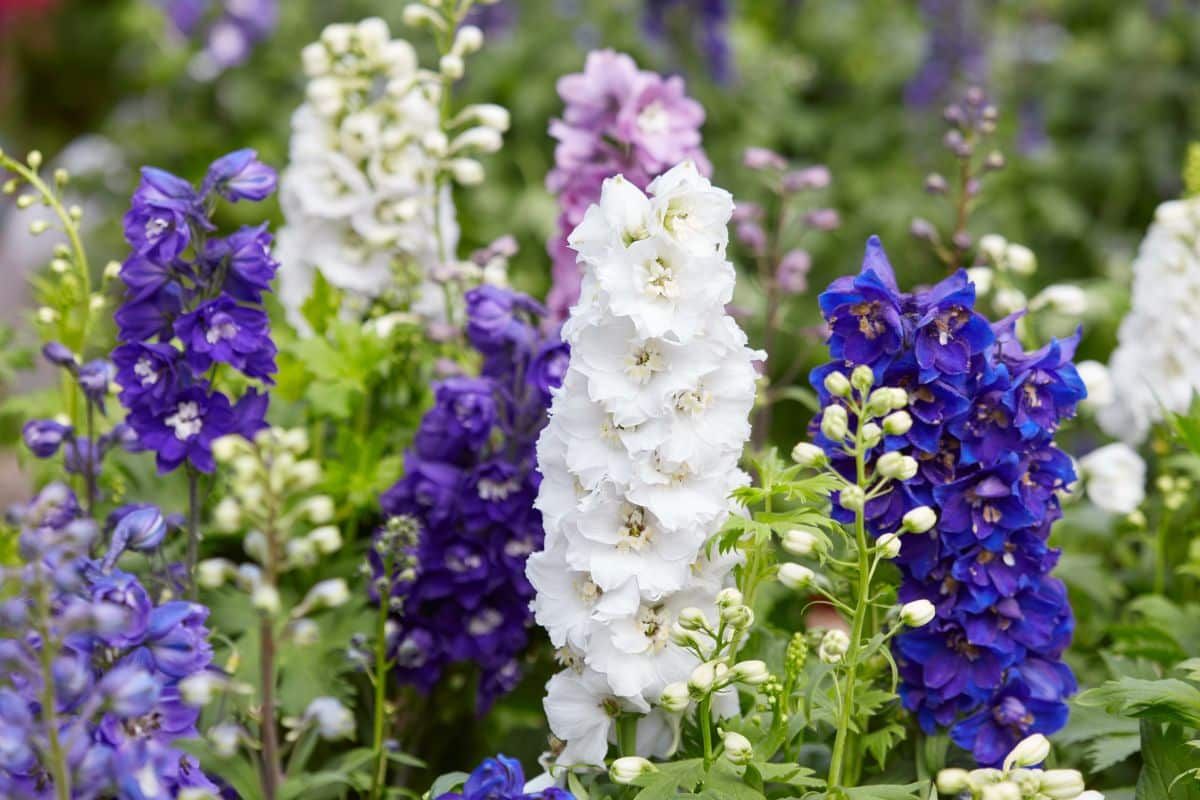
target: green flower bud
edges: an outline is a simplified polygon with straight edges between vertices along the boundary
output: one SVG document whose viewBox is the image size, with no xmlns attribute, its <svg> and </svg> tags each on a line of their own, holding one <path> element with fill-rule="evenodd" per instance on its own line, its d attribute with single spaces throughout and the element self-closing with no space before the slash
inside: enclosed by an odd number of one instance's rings
<svg viewBox="0 0 1200 800">
<path fill-rule="evenodd" d="M 904 435 L 911 429 L 913 422 L 911 415 L 907 411 L 899 410 L 888 415 L 883 421 L 883 429 L 886 434 L 894 436 Z"/>
<path fill-rule="evenodd" d="M 845 407 L 832 405 L 825 408 L 822 414 L 822 419 L 820 427 L 821 432 L 828 438 L 836 442 L 840 442 L 844 440 L 848 432 L 848 417 Z"/>
<path fill-rule="evenodd" d="M 843 372 L 832 372 L 824 378 L 824 386 L 833 396 L 844 397 L 849 396 L 851 389 L 851 385 L 849 380 Z"/>
<path fill-rule="evenodd" d="M 853 371 L 851 375 L 851 383 L 861 394 L 865 395 L 870 389 L 874 382 L 874 377 L 872 369 L 865 365 L 858 365 Z"/>
<path fill-rule="evenodd" d="M 813 444 L 806 442 L 801 442 L 794 447 L 791 453 L 792 459 L 799 465 L 806 468 L 813 468 L 823 465 L 827 459 L 825 452 L 819 447 Z"/>
<path fill-rule="evenodd" d="M 840 489 L 839 502 L 847 510 L 856 512 L 860 511 L 864 508 L 866 500 L 865 491 L 860 487 L 856 485 L 851 485 Z"/>
</svg>

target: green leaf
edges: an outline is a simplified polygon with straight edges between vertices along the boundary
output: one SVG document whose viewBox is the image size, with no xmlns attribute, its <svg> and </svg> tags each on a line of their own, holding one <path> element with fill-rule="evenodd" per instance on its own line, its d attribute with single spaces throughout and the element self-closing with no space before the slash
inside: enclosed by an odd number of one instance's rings
<svg viewBox="0 0 1200 800">
<path fill-rule="evenodd" d="M 810 776 L 814 774 L 814 770 L 795 764 L 790 764 L 766 762 L 754 762 L 753 765 L 764 781 L 768 783 L 780 783 L 794 786 L 814 788 L 824 786 L 824 781 Z"/>
<path fill-rule="evenodd" d="M 576 800 L 590 800 L 590 796 L 586 789 L 578 777 L 574 772 L 567 772 L 567 782 L 569 790 Z"/>
<path fill-rule="evenodd" d="M 1133 678 L 1122 678 L 1083 693 L 1076 701 L 1081 705 L 1103 706 L 1112 713 L 1118 713 L 1159 722 L 1187 724 L 1194 727 L 1200 727 L 1200 689 L 1176 678 L 1153 681 Z"/>
<path fill-rule="evenodd" d="M 434 781 L 429 791 L 429 795 L 436 798 L 443 794 L 452 792 L 460 788 L 471 775 L 468 773 L 459 771 L 441 775 Z"/>
<path fill-rule="evenodd" d="M 763 800 L 764 796 L 762 792 L 751 787 L 741 771 L 724 758 L 715 762 L 704 779 L 704 791 L 699 795 L 703 798 L 714 800 Z"/>
<path fill-rule="evenodd" d="M 845 789 L 846 796 L 852 800 L 910 800 L 921 797 L 921 791 L 926 784 L 919 782 L 903 785 L 868 785 Z"/>
<path fill-rule="evenodd" d="M 263 797 L 258 769 L 240 754 L 229 758 L 218 755 L 206 739 L 177 740 L 172 744 L 199 759 L 202 770 L 221 777 L 241 796 L 242 800 L 259 800 Z"/>
<path fill-rule="evenodd" d="M 642 789 L 635 796 L 635 800 L 665 800 L 676 797 L 679 789 L 690 792 L 705 776 L 703 760 L 698 758 L 656 765 L 656 771 L 640 776 L 633 782 Z"/>
<path fill-rule="evenodd" d="M 342 306 L 343 293 L 327 281 L 319 268 L 315 273 L 312 291 L 308 297 L 301 306 L 301 314 L 318 336 L 324 335 L 330 322 L 335 319 Z"/>
<path fill-rule="evenodd" d="M 880 768 L 884 767 L 888 753 L 899 743 L 905 739 L 907 734 L 906 728 L 898 723 L 893 722 L 880 729 L 868 732 L 861 737 L 864 748 L 873 757 Z"/>
<path fill-rule="evenodd" d="M 1196 754 L 1190 751 L 1181 729 L 1173 725 L 1164 726 L 1144 719 L 1141 726 L 1143 767 L 1138 780 L 1136 794 L 1138 800 L 1200 800 L 1200 784 L 1191 776 L 1186 774 L 1196 767 Z"/>
</svg>

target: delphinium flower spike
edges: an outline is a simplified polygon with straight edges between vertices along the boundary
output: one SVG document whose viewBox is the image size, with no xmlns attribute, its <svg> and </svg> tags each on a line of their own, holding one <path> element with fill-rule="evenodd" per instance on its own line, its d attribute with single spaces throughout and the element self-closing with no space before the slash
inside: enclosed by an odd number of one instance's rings
<svg viewBox="0 0 1200 800">
<path fill-rule="evenodd" d="M 812 383 L 825 403 L 834 393 L 829 376 L 858 367 L 869 367 L 877 385 L 902 389 L 908 396 L 905 424 L 883 428 L 883 458 L 895 452 L 915 458 L 920 470 L 901 487 L 866 501 L 867 523 L 875 536 L 891 530 L 918 506 L 934 508 L 939 523 L 926 535 L 908 537 L 895 562 L 903 575 L 901 601 L 929 600 L 937 609 L 933 623 L 899 636 L 893 648 L 900 666 L 902 699 L 926 731 L 949 727 L 952 738 L 985 765 L 998 764 L 1016 741 L 1031 733 L 1051 733 L 1066 724 L 1066 697 L 1075 690 L 1075 679 L 1061 657 L 1072 636 L 1073 620 L 1064 585 L 1050 574 L 1059 554 L 1047 544 L 1052 523 L 1061 516 L 1058 493 L 1075 479 L 1070 459 L 1053 444 L 1054 435 L 1086 392 L 1071 361 L 1078 335 L 1026 354 L 1014 336 L 1014 317 L 992 324 L 974 310 L 975 290 L 962 269 L 931 288 L 902 294 L 878 238 L 868 241 L 861 274 L 835 280 L 819 299 L 830 329 L 829 348 L 834 361 L 812 372 Z M 836 466 L 851 469 L 824 434 L 817 436 Z"/>
<path fill-rule="evenodd" d="M 749 432 L 748 415 L 755 396 L 755 362 L 764 355 L 746 347 L 746 336 L 724 310 L 733 290 L 734 271 L 725 254 L 733 198 L 703 177 L 694 163 L 687 160 L 650 183 L 647 194 L 621 175 L 604 182 L 599 203 L 591 206 L 569 240 L 586 269 L 580 298 L 563 330 L 572 354 L 562 390 L 555 394 L 549 423 L 538 442 L 538 466 L 543 475 L 537 502 L 546 530 L 545 549 L 530 558 L 527 572 L 537 592 L 533 610 L 559 650 L 565 669 L 550 680 L 544 705 L 554 735 L 567 743 L 557 757 L 557 765 L 604 765 L 610 737 L 619 732 L 626 752 L 664 755 L 672 748 L 677 712 L 666 709 L 665 687 L 687 680 L 701 659 L 684 645 L 691 635 L 676 623 L 688 608 L 715 625 L 721 590 L 730 586 L 736 554 L 705 556 L 704 544 L 722 525 L 731 510 L 730 492 L 749 479 L 737 466 Z"/>
</svg>

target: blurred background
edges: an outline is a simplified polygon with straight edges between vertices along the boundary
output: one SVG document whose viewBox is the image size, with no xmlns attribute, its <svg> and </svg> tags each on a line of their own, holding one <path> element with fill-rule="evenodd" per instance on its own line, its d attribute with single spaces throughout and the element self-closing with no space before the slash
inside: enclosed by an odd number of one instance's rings
<svg viewBox="0 0 1200 800">
<path fill-rule="evenodd" d="M 543 182 L 555 156 L 547 125 L 562 109 L 554 84 L 560 75 L 581 70 L 587 51 L 606 46 L 631 53 L 643 68 L 680 74 L 708 114 L 703 136 L 717 182 L 743 203 L 771 203 L 761 175 L 742 164 L 746 147 L 771 147 L 797 167 L 826 165 L 833 179 L 811 205 L 836 210 L 839 223 L 829 232 L 800 224 L 786 233 L 786 247 L 803 247 L 811 256 L 811 273 L 787 302 L 784 319 L 796 335 L 776 344 L 780 358 L 815 364 L 826 357 L 811 329 L 819 319 L 814 295 L 835 275 L 857 270 L 866 237 L 881 234 L 903 285 L 935 281 L 945 273 L 941 263 L 908 230 L 917 216 L 949 229 L 951 204 L 923 190 L 927 175 L 955 164 L 943 144 L 943 108 L 974 84 L 1000 109 L 996 144 L 1007 166 L 988 177 L 969 231 L 976 237 L 994 231 L 1037 252 L 1039 268 L 1024 290 L 1068 281 L 1088 291 L 1088 307 L 1036 332 L 1061 335 L 1084 323 L 1081 357 L 1106 361 L 1128 301 L 1129 263 L 1157 204 L 1181 192 L 1183 155 L 1200 128 L 1200 3 L 1189 0 L 824 0 L 503 0 L 475 17 L 489 43 L 471 61 L 459 90 L 461 102 L 498 102 L 512 110 L 513 126 L 500 153 L 487 159 L 488 181 L 458 198 L 465 252 L 512 233 L 522 246 L 511 267 L 514 284 L 540 298 L 550 283 L 545 243 L 555 228 L 556 204 Z M 304 99 L 299 53 L 328 23 L 381 15 L 403 36 L 402 3 L 379 0 L 0 0 L 0 148 L 20 155 L 35 147 L 74 175 L 69 197 L 84 208 L 92 264 L 125 257 L 120 220 L 144 164 L 196 179 L 217 155 L 250 146 L 275 167 L 286 165 L 291 113 Z M 50 261 L 50 242 L 28 236 L 32 211 L 17 214 L 9 195 L 0 200 L 0 509 L 27 492 L 17 452 L 19 425 L 39 384 L 27 319 L 34 312 L 26 286 Z M 485 722 L 491 731 L 526 731 L 508 751 L 532 759 L 541 748 L 540 685 L 532 678 Z M 737 299 L 752 337 L 760 336 L 762 294 L 749 247 L 738 242 L 731 252 L 744 274 Z M 789 443 L 801 435 L 809 412 L 799 403 L 777 411 L 774 440 Z M 461 766 L 472 743 L 450 736 L 443 745 Z"/>
<path fill-rule="evenodd" d="M 511 232 L 521 244 L 512 279 L 535 296 L 543 296 L 550 276 L 544 245 L 555 224 L 555 201 L 543 184 L 554 155 L 546 125 L 562 109 L 554 81 L 581 68 L 587 50 L 607 46 L 631 53 L 644 68 L 681 74 L 709 114 L 703 135 L 716 180 L 742 201 L 764 201 L 761 176 L 741 165 L 746 146 L 771 147 L 799 165 L 827 164 L 834 177 L 820 204 L 837 210 L 841 224 L 833 233 L 797 237 L 812 256 L 811 288 L 856 267 L 866 236 L 880 233 L 904 281 L 933 280 L 941 274 L 924 246 L 907 235 L 915 215 L 947 226 L 950 208 L 921 191 L 926 173 L 951 166 L 942 142 L 942 108 L 977 83 L 1001 112 L 997 140 L 1008 166 L 988 180 L 972 229 L 976 236 L 993 230 L 1033 248 L 1042 264 L 1034 283 L 1095 282 L 1102 302 L 1092 303 L 1082 355 L 1105 358 L 1124 305 L 1130 257 L 1156 203 L 1180 192 L 1183 154 L 1200 121 L 1200 5 L 1190 0 L 909 0 L 505 0 L 476 14 L 489 39 L 458 88 L 462 101 L 501 102 L 513 112 L 513 128 L 501 153 L 490 159 L 488 182 L 459 198 L 466 249 Z M 304 97 L 298 51 L 329 23 L 382 15 L 400 33 L 403 4 L 376 0 L 0 0 L 0 148 L 20 154 L 34 147 L 75 176 L 72 199 L 85 207 L 93 264 L 124 257 L 119 221 L 142 164 L 156 165 L 186 176 L 199 175 L 212 158 L 237 147 L 254 147 L 269 164 L 285 166 L 291 113 Z M 37 372 L 14 372 L 30 362 L 19 331 L 30 309 L 25 278 L 48 263 L 50 243 L 30 237 L 7 196 L 0 199 L 0 323 L 18 331 L 0 338 L 0 391 L 19 392 L 37 385 Z M 10 454 L 0 460 L 0 502 L 23 493 L 17 465 Z M 815 302 L 792 301 L 788 319 L 799 330 L 816 319 Z M 0 442 L 13 442 L 17 417 L 10 402 L 0 406 Z"/>
</svg>

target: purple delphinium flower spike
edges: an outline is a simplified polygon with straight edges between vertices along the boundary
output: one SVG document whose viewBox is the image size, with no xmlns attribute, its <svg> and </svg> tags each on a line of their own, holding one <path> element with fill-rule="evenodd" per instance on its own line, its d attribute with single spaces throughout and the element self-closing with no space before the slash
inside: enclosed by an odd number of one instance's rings
<svg viewBox="0 0 1200 800">
<path fill-rule="evenodd" d="M 819 299 L 830 331 L 828 344 L 835 361 L 814 371 L 810 379 L 824 402 L 831 399 L 822 381 L 833 370 L 848 372 L 860 363 L 871 367 L 881 385 L 902 387 L 908 394 L 912 428 L 902 435 L 886 437 L 874 454 L 899 450 L 918 460 L 918 476 L 867 504 L 868 523 L 874 535 L 895 531 L 904 513 L 917 506 L 933 506 L 939 523 L 926 534 L 909 534 L 896 562 L 902 574 L 899 601 L 929 600 L 938 612 L 932 624 L 899 634 L 893 648 L 900 668 L 902 701 L 926 731 L 949 727 L 951 738 L 984 765 L 995 766 L 1025 735 L 1054 732 L 1066 724 L 1066 697 L 1075 691 L 1074 677 L 1060 658 L 1070 641 L 1074 622 L 1064 585 L 1050 574 L 1059 556 L 1047 543 L 1052 523 L 1062 515 L 1057 493 L 1075 479 L 1070 459 L 1054 446 L 1053 435 L 1086 393 L 1071 360 L 1078 335 L 1026 354 L 1013 334 L 1013 318 L 993 325 L 974 310 L 975 291 L 962 270 L 927 290 L 902 294 L 877 237 L 870 239 L 860 275 L 838 278 Z M 843 469 L 841 451 L 816 432 L 815 439 Z"/>
</svg>

